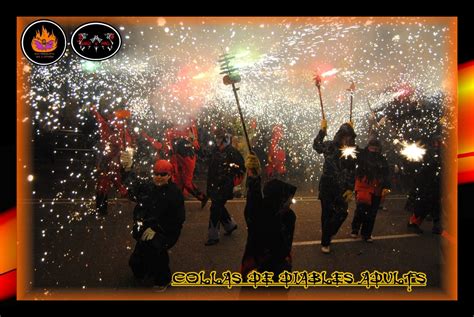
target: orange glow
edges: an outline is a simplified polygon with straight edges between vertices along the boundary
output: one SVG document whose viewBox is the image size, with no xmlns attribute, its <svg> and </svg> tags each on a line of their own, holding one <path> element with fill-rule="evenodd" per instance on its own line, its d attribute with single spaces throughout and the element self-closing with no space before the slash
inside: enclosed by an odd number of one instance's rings
<svg viewBox="0 0 474 317">
<path fill-rule="evenodd" d="M 10 297 L 15 295 L 16 267 L 16 209 L 12 209 L 0 214 L 0 249 L 2 253 L 0 259 L 0 300 L 4 298 Z"/>
<path fill-rule="evenodd" d="M 474 182 L 474 60 L 465 64 L 459 66 L 459 79 L 458 83 L 459 107 L 459 134 L 458 163 L 458 183 L 463 183 Z"/>
<path fill-rule="evenodd" d="M 114 112 L 115 117 L 119 119 L 126 119 L 130 118 L 131 114 L 129 110 L 125 110 L 121 109 Z"/>
<path fill-rule="evenodd" d="M 16 284 L 16 271 L 14 270 L 12 271 L 6 272 L 0 274 L 0 301 L 6 299 L 10 298 L 15 296 Z"/>
<path fill-rule="evenodd" d="M 36 31 L 36 35 L 32 40 L 31 45 L 33 50 L 37 52 L 50 52 L 54 51 L 57 47 L 57 39 L 53 32 L 49 33 L 43 25 L 41 33 L 38 31 Z"/>
</svg>

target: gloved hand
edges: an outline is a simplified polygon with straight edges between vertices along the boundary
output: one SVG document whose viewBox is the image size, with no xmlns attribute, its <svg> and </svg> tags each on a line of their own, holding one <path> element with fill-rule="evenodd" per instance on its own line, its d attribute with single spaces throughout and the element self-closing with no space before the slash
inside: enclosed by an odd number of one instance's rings
<svg viewBox="0 0 474 317">
<path fill-rule="evenodd" d="M 258 158 L 255 154 L 249 154 L 247 157 L 245 164 L 245 166 L 247 169 L 247 170 L 255 172 L 258 176 L 261 172 L 261 166 L 260 162 Z"/>
<path fill-rule="evenodd" d="M 343 193 L 343 197 L 346 202 L 348 202 L 352 199 L 353 195 L 353 194 L 352 190 L 347 190 Z"/>
<path fill-rule="evenodd" d="M 148 241 L 153 239 L 156 233 L 153 229 L 149 228 L 147 228 L 143 233 L 141 239 L 143 241 Z"/>
<path fill-rule="evenodd" d="M 327 129 L 327 121 L 326 119 L 322 119 L 321 122 L 321 130 L 325 131 L 326 133 Z"/>
<path fill-rule="evenodd" d="M 382 191 L 381 195 L 383 196 L 381 197 L 384 197 L 391 192 L 391 190 L 386 188 L 385 187 Z"/>
<path fill-rule="evenodd" d="M 133 154 L 128 151 L 122 151 L 120 154 L 120 161 L 125 170 L 126 171 L 130 171 L 131 167 L 133 163 Z"/>
</svg>

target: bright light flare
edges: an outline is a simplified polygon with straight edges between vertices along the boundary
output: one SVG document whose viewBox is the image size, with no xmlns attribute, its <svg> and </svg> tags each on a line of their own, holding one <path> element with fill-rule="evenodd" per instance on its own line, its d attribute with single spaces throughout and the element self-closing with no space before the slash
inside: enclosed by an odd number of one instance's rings
<svg viewBox="0 0 474 317">
<path fill-rule="evenodd" d="M 92 61 L 85 61 L 82 65 L 82 69 L 83 71 L 91 73 L 92 72 L 96 72 L 94 71 L 98 68 L 98 64 Z"/>
<path fill-rule="evenodd" d="M 322 74 L 321 75 L 322 78 L 324 78 L 337 74 L 339 71 L 339 69 L 334 68 L 330 70 L 325 72 Z"/>
<path fill-rule="evenodd" d="M 206 73 L 200 73 L 198 75 L 191 77 L 196 80 L 197 80 L 205 78 L 207 75 Z"/>
<path fill-rule="evenodd" d="M 349 156 L 354 159 L 358 156 L 357 155 L 356 147 L 350 146 L 345 146 L 340 149 L 342 153 L 341 155 L 341 159 L 343 156 L 346 160 Z"/>
<path fill-rule="evenodd" d="M 400 152 L 408 161 L 417 162 L 421 161 L 426 152 L 426 149 L 422 146 L 417 143 L 419 142 L 413 143 L 408 143 L 404 141 L 401 143 L 403 147 L 401 151 Z"/>
</svg>

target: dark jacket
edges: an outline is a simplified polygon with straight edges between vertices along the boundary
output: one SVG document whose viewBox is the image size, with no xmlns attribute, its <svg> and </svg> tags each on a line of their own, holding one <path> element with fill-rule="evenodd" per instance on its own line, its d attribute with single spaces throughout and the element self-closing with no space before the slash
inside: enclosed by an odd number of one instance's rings
<svg viewBox="0 0 474 317">
<path fill-rule="evenodd" d="M 195 149 L 192 143 L 188 140 L 184 138 L 179 138 L 173 142 L 173 150 L 178 154 L 183 157 L 189 157 L 193 158 L 195 155 Z"/>
<path fill-rule="evenodd" d="M 281 206 L 288 198 L 292 194 L 296 191 L 296 187 L 278 180 L 273 180 L 267 183 L 264 190 L 264 196 L 262 196 L 260 177 L 249 177 L 247 184 L 248 188 L 247 201 L 244 213 L 248 231 L 248 236 L 242 263 L 255 263 L 255 267 L 243 267 L 244 274 L 253 269 L 260 271 L 269 271 L 278 274 L 284 270 L 291 270 L 291 252 L 296 219 L 295 213 L 290 209 L 283 213 L 280 212 Z M 249 258 L 254 259 L 249 262 Z"/>
<path fill-rule="evenodd" d="M 441 154 L 439 149 L 431 147 L 428 148 L 423 160 L 418 167 L 418 173 L 414 175 L 415 179 L 414 184 L 414 193 L 416 200 L 422 204 L 429 202 L 439 202 L 440 197 L 441 175 Z"/>
<path fill-rule="evenodd" d="M 233 199 L 234 178 L 238 177 L 242 177 L 246 170 L 244 160 L 242 156 L 232 145 L 228 145 L 222 152 L 217 147 L 213 150 L 208 170 L 207 187 L 207 195 L 213 200 L 228 200 Z"/>
<path fill-rule="evenodd" d="M 369 183 L 376 180 L 380 183 L 381 188 L 385 188 L 389 189 L 390 187 L 389 167 L 388 166 L 387 160 L 381 153 L 377 152 L 370 152 L 367 147 L 360 151 L 357 155 L 356 164 L 357 165 L 356 172 L 356 178 L 365 178 Z"/>
<path fill-rule="evenodd" d="M 355 159 L 342 157 L 341 146 L 342 148 L 341 140 L 344 135 L 349 135 L 355 138 L 354 130 L 347 124 L 343 124 L 332 141 L 324 141 L 326 134 L 325 130 L 320 130 L 313 143 L 313 149 L 317 151 L 318 154 L 323 154 L 325 159 L 319 187 L 320 198 L 326 192 L 330 191 L 334 193 L 341 194 L 347 190 L 353 190 L 354 186 Z"/>
<path fill-rule="evenodd" d="M 135 239 L 139 240 L 143 232 L 150 227 L 157 233 L 152 241 L 155 244 L 164 246 L 167 249 L 171 248 L 177 241 L 181 231 L 185 218 L 184 198 L 182 193 L 175 184 L 171 182 L 162 186 L 156 186 L 151 180 L 134 186 L 129 190 L 131 200 L 138 202 L 134 210 L 134 227 L 133 234 Z"/>
</svg>

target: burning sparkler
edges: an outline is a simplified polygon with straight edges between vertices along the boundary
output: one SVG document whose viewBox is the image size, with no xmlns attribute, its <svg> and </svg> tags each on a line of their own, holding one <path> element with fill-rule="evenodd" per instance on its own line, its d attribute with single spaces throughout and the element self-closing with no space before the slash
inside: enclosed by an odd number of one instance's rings
<svg viewBox="0 0 474 317">
<path fill-rule="evenodd" d="M 325 118 L 323 104 L 321 92 L 321 84 L 322 80 L 320 75 L 317 74 L 313 79 L 315 82 L 316 88 L 317 86 L 320 102 L 321 111 L 322 115 L 322 119 L 325 120 Z"/>
<path fill-rule="evenodd" d="M 402 141 L 401 144 L 403 148 L 400 152 L 408 161 L 416 162 L 420 162 L 423 158 L 426 152 L 426 150 L 421 144 L 420 146 L 418 142 L 412 143 L 407 143 L 406 141 Z"/>
<path fill-rule="evenodd" d="M 343 156 L 346 160 L 349 156 L 354 159 L 358 156 L 357 155 L 356 147 L 352 146 L 345 146 L 341 148 L 341 159 Z"/>
<path fill-rule="evenodd" d="M 323 77 L 323 78 L 331 76 L 337 74 L 339 71 L 339 69 L 334 68 L 330 70 L 325 72 L 322 75 L 321 73 L 321 77 Z"/>
</svg>

